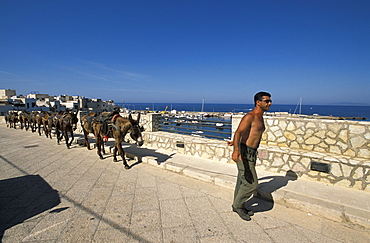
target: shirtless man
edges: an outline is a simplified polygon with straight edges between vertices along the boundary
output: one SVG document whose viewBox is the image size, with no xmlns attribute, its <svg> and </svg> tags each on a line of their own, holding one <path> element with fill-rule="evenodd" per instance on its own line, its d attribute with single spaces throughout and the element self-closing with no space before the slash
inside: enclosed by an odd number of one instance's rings
<svg viewBox="0 0 370 243">
<path fill-rule="evenodd" d="M 255 108 L 244 116 L 240 122 L 238 127 L 234 135 L 233 141 L 228 143 L 229 145 L 233 147 L 232 159 L 237 163 L 238 173 L 235 191 L 234 192 L 234 201 L 232 207 L 233 211 L 237 213 L 242 219 L 249 221 L 254 214 L 252 211 L 248 211 L 245 207 L 244 204 L 254 193 L 257 189 L 258 185 L 258 180 L 255 168 L 255 165 L 257 157 L 257 149 L 259 146 L 265 127 L 263 117 L 264 112 L 269 110 L 269 109 L 272 104 L 271 95 L 266 92 L 259 92 L 254 96 Z"/>
</svg>

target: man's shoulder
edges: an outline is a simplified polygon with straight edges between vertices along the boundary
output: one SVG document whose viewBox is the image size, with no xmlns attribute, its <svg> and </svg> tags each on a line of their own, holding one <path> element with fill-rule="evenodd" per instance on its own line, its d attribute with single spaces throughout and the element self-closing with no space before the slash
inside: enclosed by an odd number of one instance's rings
<svg viewBox="0 0 370 243">
<path fill-rule="evenodd" d="M 252 111 L 254 110 L 251 111 L 246 114 L 245 114 L 243 118 L 247 118 L 245 119 L 254 117 L 257 115 Z"/>
</svg>

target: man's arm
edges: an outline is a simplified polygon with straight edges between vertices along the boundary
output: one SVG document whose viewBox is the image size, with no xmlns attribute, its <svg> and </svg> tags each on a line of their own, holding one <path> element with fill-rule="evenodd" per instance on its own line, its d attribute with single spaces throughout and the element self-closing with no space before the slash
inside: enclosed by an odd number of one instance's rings
<svg viewBox="0 0 370 243">
<path fill-rule="evenodd" d="M 253 114 L 249 113 L 243 117 L 234 135 L 233 141 L 232 144 L 228 144 L 230 145 L 233 145 L 233 150 L 232 157 L 233 161 L 237 162 L 240 158 L 239 144 L 242 138 L 243 133 L 249 130 L 250 132 L 250 128 L 254 118 Z"/>
</svg>

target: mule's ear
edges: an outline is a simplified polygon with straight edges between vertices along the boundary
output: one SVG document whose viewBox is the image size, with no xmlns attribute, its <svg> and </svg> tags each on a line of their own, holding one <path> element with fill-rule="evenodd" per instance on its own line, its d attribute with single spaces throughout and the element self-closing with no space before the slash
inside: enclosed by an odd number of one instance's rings
<svg viewBox="0 0 370 243">
<path fill-rule="evenodd" d="M 129 116 L 129 120 L 132 121 L 132 116 L 130 112 Z"/>
<path fill-rule="evenodd" d="M 137 121 L 141 120 L 140 119 L 141 113 L 139 112 L 137 117 Z"/>
</svg>

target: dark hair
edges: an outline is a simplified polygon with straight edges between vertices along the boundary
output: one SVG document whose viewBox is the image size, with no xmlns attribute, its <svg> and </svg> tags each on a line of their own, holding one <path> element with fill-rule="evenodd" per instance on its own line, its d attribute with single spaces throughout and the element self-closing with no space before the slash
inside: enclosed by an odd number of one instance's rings
<svg viewBox="0 0 370 243">
<path fill-rule="evenodd" d="M 254 102 L 256 106 L 256 102 L 259 100 L 262 100 L 262 97 L 265 96 L 271 97 L 271 94 L 267 93 L 269 92 L 264 92 L 263 91 L 256 93 L 254 97 Z"/>
</svg>

